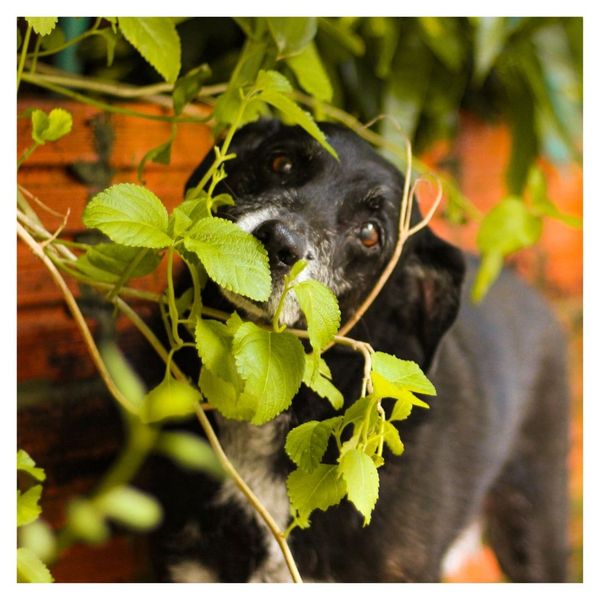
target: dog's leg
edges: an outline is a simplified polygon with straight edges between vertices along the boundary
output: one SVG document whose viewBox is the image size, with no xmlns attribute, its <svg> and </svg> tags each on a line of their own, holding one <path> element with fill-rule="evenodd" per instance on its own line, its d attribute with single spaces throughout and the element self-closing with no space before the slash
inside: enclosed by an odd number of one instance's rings
<svg viewBox="0 0 600 600">
<path fill-rule="evenodd" d="M 502 568 L 511 580 L 517 582 L 566 582 L 568 553 L 567 532 L 567 465 L 569 408 L 567 378 L 564 358 L 558 355 L 555 346 L 539 373 L 532 410 L 522 428 L 515 450 L 492 490 L 487 504 L 488 530 L 490 541 Z"/>
</svg>

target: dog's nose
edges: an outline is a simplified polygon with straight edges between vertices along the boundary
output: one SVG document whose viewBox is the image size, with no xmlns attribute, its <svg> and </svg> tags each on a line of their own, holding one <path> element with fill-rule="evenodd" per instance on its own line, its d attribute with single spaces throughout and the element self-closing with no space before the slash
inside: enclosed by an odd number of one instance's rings
<svg viewBox="0 0 600 600">
<path fill-rule="evenodd" d="M 279 220 L 268 220 L 259 225 L 252 233 L 256 237 L 262 242 L 269 255 L 272 266 L 285 267 L 290 267 L 305 255 L 306 251 L 306 243 L 304 238 L 297 232 L 289 228 L 286 224 Z"/>
</svg>

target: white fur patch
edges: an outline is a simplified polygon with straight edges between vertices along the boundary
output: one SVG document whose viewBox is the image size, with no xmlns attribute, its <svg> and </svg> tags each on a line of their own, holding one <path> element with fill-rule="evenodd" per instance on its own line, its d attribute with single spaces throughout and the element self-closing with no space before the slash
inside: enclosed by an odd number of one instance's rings
<svg viewBox="0 0 600 600">
<path fill-rule="evenodd" d="M 171 580 L 176 583 L 214 583 L 218 581 L 215 573 L 210 569 L 198 561 L 188 560 L 184 560 L 170 566 L 169 569 Z"/>
<path fill-rule="evenodd" d="M 458 571 L 474 556 L 479 552 L 482 546 L 482 527 L 480 521 L 475 521 L 464 529 L 459 535 L 446 553 L 442 562 L 442 574 L 449 575 Z"/>
<path fill-rule="evenodd" d="M 281 449 L 282 438 L 281 430 L 288 415 L 282 415 L 262 426 L 256 426 L 243 422 L 229 420 L 217 415 L 220 431 L 220 440 L 224 450 L 239 474 L 271 515 L 281 530 L 286 529 L 290 516 L 289 502 L 284 480 L 273 475 L 273 459 Z M 256 521 L 263 532 L 267 548 L 267 558 L 248 581 L 255 582 L 290 582 L 291 578 L 280 549 L 264 522 L 257 515 L 254 509 L 232 480 L 227 480 L 219 491 L 217 501 L 225 504 L 233 502 L 244 510 L 250 517 Z"/>
<path fill-rule="evenodd" d="M 265 222 L 276 218 L 280 216 L 281 212 L 278 208 L 272 206 L 249 212 L 240 217 L 236 222 L 237 226 L 245 231 L 250 233 L 256 229 L 260 225 Z"/>
</svg>

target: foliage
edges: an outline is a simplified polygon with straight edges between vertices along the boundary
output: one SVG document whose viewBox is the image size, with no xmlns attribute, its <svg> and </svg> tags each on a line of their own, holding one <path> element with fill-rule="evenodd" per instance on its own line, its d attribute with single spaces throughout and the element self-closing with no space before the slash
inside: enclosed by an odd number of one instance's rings
<svg viewBox="0 0 600 600">
<path fill-rule="evenodd" d="M 19 582 L 46 583 L 55 581 L 42 559 L 49 555 L 48 548 L 52 552 L 53 541 L 50 533 L 50 544 L 47 543 L 48 533 L 39 520 L 42 511 L 39 503 L 42 492 L 42 485 L 36 483 L 23 492 L 18 487 L 17 492 L 17 526 L 20 532 L 21 544 L 17 551 L 17 578 Z M 34 460 L 23 450 L 18 450 L 17 455 L 17 473 L 25 473 L 31 479 L 37 482 L 43 482 L 46 478 L 44 470 L 36 466 Z M 27 531 L 24 541 L 23 531 Z"/>
<path fill-rule="evenodd" d="M 166 18 L 99 18 L 76 38 L 65 41 L 56 18 L 25 18 L 20 46 L 17 81 L 137 118 L 160 118 L 172 123 L 170 139 L 148 150 L 139 166 L 139 178 L 147 161 L 168 164 L 179 121 L 207 122 L 208 118 L 188 115 L 189 104 L 199 99 L 211 107 L 211 123 L 220 140 L 213 163 L 195 189 L 169 214 L 161 199 L 142 185 L 124 182 L 101 191 L 86 205 L 84 224 L 107 237 L 100 245 L 72 244 L 31 225 L 32 208 L 23 189 L 18 193 L 20 235 L 61 281 L 61 272 L 106 294 L 106 298 L 131 319 L 166 364 L 162 382 L 148 391 L 112 341 L 106 339 L 98 348 L 88 343 L 108 387 L 123 408 L 129 436 L 123 452 L 91 497 L 72 499 L 61 540 L 100 543 L 109 537 L 111 521 L 144 531 L 158 524 L 162 510 L 155 500 L 129 484 L 150 451 L 166 454 L 185 468 L 201 469 L 219 478 L 227 473 L 242 490 L 244 485 L 221 449 L 203 412 L 212 407 L 228 418 L 262 425 L 287 410 L 301 385 L 309 387 L 339 413 L 324 421 L 303 423 L 289 433 L 284 449 L 296 467 L 287 480 L 292 520 L 286 532 L 309 526 L 312 512 L 336 505 L 346 496 L 369 524 L 379 495 L 379 470 L 387 458 L 405 452 L 395 423 L 408 418 L 414 406 L 429 408 L 419 395 L 435 395 L 435 389 L 417 365 L 339 335 L 340 313 L 334 293 L 316 281 L 298 279 L 306 263 L 298 262 L 290 272 L 269 328 L 204 306 L 202 294 L 207 278 L 238 296 L 262 302 L 272 295 L 267 253 L 257 239 L 214 214 L 220 206 L 234 203 L 234 197 L 214 191 L 226 176 L 232 138 L 242 125 L 268 113 L 301 127 L 335 157 L 317 119 L 339 117 L 352 125 L 351 115 L 334 108 L 343 105 L 363 120 L 384 112 L 392 114 L 417 147 L 452 131 L 460 107 L 472 105 L 476 96 L 503 113 L 513 128 L 513 153 L 507 176 L 511 195 L 482 219 L 478 243 L 484 258 L 474 294 L 483 296 L 508 253 L 537 242 L 546 216 L 574 224 L 547 199 L 544 181 L 533 160 L 558 140 L 569 153 L 576 153 L 578 74 L 577 22 L 566 19 L 312 18 L 236 18 L 235 25 L 243 34 L 208 65 L 202 57 L 188 66 L 184 33 L 189 21 Z M 164 82 L 159 90 L 171 92 L 173 115 L 152 117 L 73 90 L 86 88 L 112 97 L 137 89 L 92 78 L 54 77 L 42 61 L 77 43 L 87 53 L 96 52 L 100 41 L 105 73 L 118 74 L 119 59 L 137 53 Z M 143 297 L 158 303 L 170 345 L 166 349 L 123 300 L 137 293 L 129 281 L 154 271 L 162 261 L 168 262 L 165 294 Z M 365 372 L 360 398 L 342 398 L 323 356 L 332 344 L 345 344 L 363 353 Z M 37 109 L 26 115 L 32 122 L 32 144 L 19 160 L 18 167 L 41 145 L 70 133 L 71 115 L 59 108 L 46 114 Z M 197 381 L 191 381 L 176 367 L 176 352 L 185 347 L 194 347 L 203 364 Z M 307 331 L 288 330 L 279 320 L 287 297 L 295 297 L 306 319 Z M 162 432 L 162 424 L 196 414 L 210 443 L 184 432 Z M 29 548 L 19 549 L 23 581 L 47 576 Z M 36 485 L 21 496 L 20 520 L 37 519 L 40 490 Z M 193 287 L 176 297 L 172 267 L 178 257 L 190 272 Z M 571 103 L 548 81 L 553 72 L 550 52 L 557 53 L 562 81 L 575 94 Z M 402 163 L 397 132 L 383 121 L 379 141 Z M 72 310 L 84 334 L 86 327 L 75 306 Z M 329 447 L 335 448 L 334 459 L 323 460 Z M 285 535 L 275 537 L 286 555 Z M 391 410 L 384 410 L 382 400 L 392 399 Z"/>
</svg>

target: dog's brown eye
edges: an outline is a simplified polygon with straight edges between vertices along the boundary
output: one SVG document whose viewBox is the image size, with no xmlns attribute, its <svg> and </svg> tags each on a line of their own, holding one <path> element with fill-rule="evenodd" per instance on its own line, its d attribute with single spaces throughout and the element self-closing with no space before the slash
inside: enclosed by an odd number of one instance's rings
<svg viewBox="0 0 600 600">
<path fill-rule="evenodd" d="M 378 226 L 374 223 L 369 221 L 363 224 L 360 229 L 358 235 L 360 241 L 364 247 L 368 248 L 372 248 L 380 242 L 380 234 Z"/>
<path fill-rule="evenodd" d="M 272 159 L 271 164 L 271 168 L 275 173 L 282 174 L 288 174 L 292 171 L 293 164 L 291 160 L 287 155 L 283 154 L 276 154 Z"/>
</svg>

